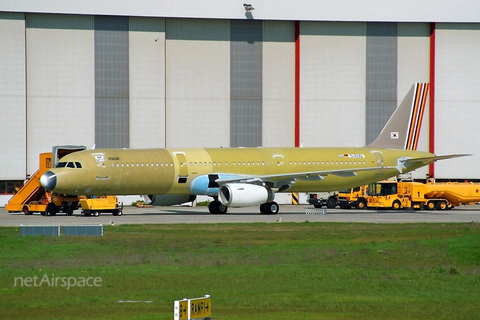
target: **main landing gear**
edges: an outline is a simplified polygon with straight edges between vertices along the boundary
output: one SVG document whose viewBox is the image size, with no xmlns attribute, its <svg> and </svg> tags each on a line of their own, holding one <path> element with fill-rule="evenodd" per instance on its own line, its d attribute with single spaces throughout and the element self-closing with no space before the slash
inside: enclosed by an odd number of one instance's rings
<svg viewBox="0 0 480 320">
<path fill-rule="evenodd" d="M 228 208 L 219 201 L 211 201 L 209 205 L 209 210 L 211 214 L 226 214 Z"/>
<path fill-rule="evenodd" d="M 265 214 L 277 214 L 279 211 L 279 205 L 275 202 L 270 202 L 268 203 L 267 203 L 260 205 L 260 213 Z"/>
<path fill-rule="evenodd" d="M 209 203 L 209 212 L 212 214 L 226 214 L 227 212 L 228 207 L 224 205 L 223 205 L 220 201 L 216 200 Z M 271 202 L 260 205 L 260 213 L 265 214 L 277 214 L 279 211 L 279 205 L 275 202 Z"/>
</svg>

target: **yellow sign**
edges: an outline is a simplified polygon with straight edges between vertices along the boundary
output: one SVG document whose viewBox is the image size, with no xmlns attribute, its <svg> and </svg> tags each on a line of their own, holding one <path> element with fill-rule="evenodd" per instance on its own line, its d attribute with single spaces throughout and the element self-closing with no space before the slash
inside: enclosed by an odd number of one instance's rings
<svg viewBox="0 0 480 320">
<path fill-rule="evenodd" d="M 174 303 L 174 319 L 177 320 L 188 320 L 188 312 L 189 306 L 188 308 L 189 302 L 188 300 L 176 300 Z"/>
<path fill-rule="evenodd" d="M 211 314 L 211 298 L 208 294 L 204 297 L 200 298 L 178 300 L 174 301 L 174 320 L 187 320 L 201 318 L 209 317 Z"/>
<path fill-rule="evenodd" d="M 202 318 L 207 317 L 211 315 L 211 297 L 209 296 L 204 297 L 206 298 L 189 299 L 190 305 L 190 310 L 189 319 Z"/>
</svg>

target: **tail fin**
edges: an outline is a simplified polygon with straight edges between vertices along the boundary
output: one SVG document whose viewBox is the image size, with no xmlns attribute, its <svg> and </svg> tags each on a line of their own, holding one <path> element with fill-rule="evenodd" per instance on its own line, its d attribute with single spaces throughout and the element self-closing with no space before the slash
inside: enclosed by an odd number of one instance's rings
<svg viewBox="0 0 480 320">
<path fill-rule="evenodd" d="M 429 83 L 416 83 L 411 88 L 404 99 L 394 112 L 389 120 L 377 138 L 370 144 L 366 147 L 379 148 L 406 149 L 411 150 L 416 150 L 425 106 L 429 87 Z"/>
</svg>

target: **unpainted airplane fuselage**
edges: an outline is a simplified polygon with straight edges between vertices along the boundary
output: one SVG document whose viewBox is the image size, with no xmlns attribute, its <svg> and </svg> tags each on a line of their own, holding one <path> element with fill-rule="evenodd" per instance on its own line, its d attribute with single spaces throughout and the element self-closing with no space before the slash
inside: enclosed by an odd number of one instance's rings
<svg viewBox="0 0 480 320">
<path fill-rule="evenodd" d="M 402 157 L 415 158 L 435 156 L 427 152 L 407 150 L 361 148 L 209 148 L 199 149 L 101 149 L 76 152 L 62 158 L 61 162 L 81 164 L 50 169 L 56 176 L 55 192 L 61 194 L 96 195 L 178 194 L 192 194 L 192 181 L 199 176 L 214 174 L 245 177 L 342 170 L 350 169 L 356 172 L 352 175 L 332 174 L 324 175 L 320 178 L 314 174 L 301 179 L 285 179 L 288 189 L 279 191 L 293 192 L 330 191 L 363 185 L 391 177 L 425 165 L 420 163 L 413 164 L 407 168 L 399 168 L 398 159 Z M 282 177 L 275 178 L 281 184 Z"/>
</svg>

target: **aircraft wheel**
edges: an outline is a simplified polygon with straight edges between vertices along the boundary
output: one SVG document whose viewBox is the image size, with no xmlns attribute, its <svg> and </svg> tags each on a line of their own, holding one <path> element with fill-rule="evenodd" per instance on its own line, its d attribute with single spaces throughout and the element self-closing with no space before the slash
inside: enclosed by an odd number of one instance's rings
<svg viewBox="0 0 480 320">
<path fill-rule="evenodd" d="M 215 209 L 215 202 L 217 201 L 212 201 L 211 203 L 210 201 L 208 208 L 210 213 L 212 214 L 216 214 Z"/>
<path fill-rule="evenodd" d="M 279 207 L 277 203 L 275 202 L 269 202 L 271 203 L 267 203 L 263 204 L 264 208 L 264 212 L 267 214 L 277 214 L 279 211 Z"/>
<path fill-rule="evenodd" d="M 224 205 L 219 201 L 211 201 L 209 205 L 209 210 L 211 214 L 226 214 L 227 212 L 228 207 Z"/>
<path fill-rule="evenodd" d="M 29 210 L 27 206 L 26 207 L 25 205 L 22 209 L 23 213 L 26 215 L 31 215 L 34 213 L 30 211 Z"/>
<path fill-rule="evenodd" d="M 401 205 L 400 201 L 396 200 L 392 203 L 392 209 L 395 210 L 399 210 L 401 207 Z"/>
<path fill-rule="evenodd" d="M 365 209 L 366 207 L 366 202 L 363 200 L 359 200 L 356 204 L 356 209 Z"/>
</svg>

